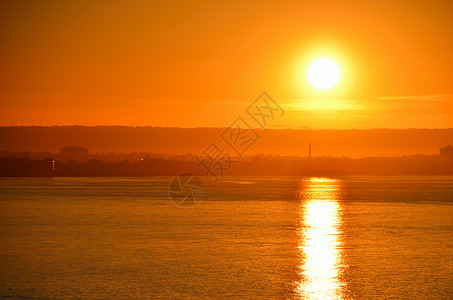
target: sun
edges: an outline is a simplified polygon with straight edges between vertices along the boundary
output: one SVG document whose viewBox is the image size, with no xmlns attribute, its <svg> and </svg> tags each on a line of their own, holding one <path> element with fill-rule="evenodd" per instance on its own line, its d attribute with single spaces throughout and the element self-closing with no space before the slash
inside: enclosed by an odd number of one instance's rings
<svg viewBox="0 0 453 300">
<path fill-rule="evenodd" d="M 335 86 L 338 82 L 340 80 L 341 72 L 339 65 L 333 60 L 329 58 L 319 58 L 312 62 L 308 69 L 307 76 L 309 83 L 314 87 L 321 90 L 326 90 L 331 88 Z"/>
</svg>

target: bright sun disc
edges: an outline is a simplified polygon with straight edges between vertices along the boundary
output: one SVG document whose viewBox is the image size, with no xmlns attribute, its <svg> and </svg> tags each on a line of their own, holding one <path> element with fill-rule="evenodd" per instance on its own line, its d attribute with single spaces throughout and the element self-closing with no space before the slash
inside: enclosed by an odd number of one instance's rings
<svg viewBox="0 0 453 300">
<path fill-rule="evenodd" d="M 308 75 L 308 80 L 312 86 L 318 89 L 322 89 L 323 90 L 331 88 L 337 84 L 340 78 L 340 68 L 336 62 L 328 58 L 321 58 L 314 61 L 310 66 L 308 70 L 307 77 Z"/>
</svg>

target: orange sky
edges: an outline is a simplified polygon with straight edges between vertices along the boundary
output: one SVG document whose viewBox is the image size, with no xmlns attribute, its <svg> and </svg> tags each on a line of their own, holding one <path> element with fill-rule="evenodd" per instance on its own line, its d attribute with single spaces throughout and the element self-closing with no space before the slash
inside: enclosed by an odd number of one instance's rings
<svg viewBox="0 0 453 300">
<path fill-rule="evenodd" d="M 154 1 L 3 1 L 0 5 L 0 125 L 138 125 L 191 127 L 198 126 L 228 126 L 265 89 L 288 113 L 274 123 L 275 127 L 302 127 L 340 129 L 359 128 L 453 128 L 453 3 L 448 1 Z M 337 88 L 327 93 L 314 92 L 305 82 L 304 65 L 308 59 L 327 53 L 339 60 L 343 75 Z"/>
</svg>

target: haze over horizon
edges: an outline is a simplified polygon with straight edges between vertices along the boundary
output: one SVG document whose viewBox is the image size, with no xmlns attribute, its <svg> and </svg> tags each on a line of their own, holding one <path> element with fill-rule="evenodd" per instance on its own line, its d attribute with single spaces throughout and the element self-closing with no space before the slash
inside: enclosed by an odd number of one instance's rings
<svg viewBox="0 0 453 300">
<path fill-rule="evenodd" d="M 233 153 L 220 137 L 226 128 L 172 128 L 150 127 L 102 126 L 60 126 L 46 127 L 35 126 L 31 127 L 0 127 L 0 150 L 21 151 L 49 151 L 57 154 L 62 146 L 80 146 L 89 147 L 90 153 L 103 152 L 148 152 L 168 154 L 182 154 L 191 153 L 195 155 L 200 154 L 211 142 L 215 141 Z M 313 146 L 313 156 L 355 157 L 376 156 L 387 157 L 417 154 L 434 155 L 439 154 L 439 148 L 453 143 L 453 128 L 449 129 L 383 129 L 361 130 L 311 130 L 289 129 L 270 129 L 266 131 L 259 129 L 254 129 L 260 137 L 251 144 L 245 155 L 265 154 L 307 156 L 309 141 Z"/>
</svg>

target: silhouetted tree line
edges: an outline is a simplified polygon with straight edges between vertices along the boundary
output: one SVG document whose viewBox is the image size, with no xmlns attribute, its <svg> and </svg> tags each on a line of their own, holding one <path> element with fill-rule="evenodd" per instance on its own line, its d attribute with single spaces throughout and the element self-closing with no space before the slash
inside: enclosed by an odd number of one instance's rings
<svg viewBox="0 0 453 300">
<path fill-rule="evenodd" d="M 453 161 L 443 161 L 437 158 L 428 159 L 424 158 L 366 158 L 358 159 L 321 157 L 315 158 L 310 161 L 306 159 L 291 160 L 285 159 L 275 159 L 264 157 L 255 157 L 254 159 L 243 161 L 236 161 L 231 166 L 224 165 L 224 171 L 219 170 L 220 164 L 212 167 L 208 175 L 289 175 L 409 175 L 453 175 Z M 85 163 L 80 163 L 73 161 L 62 163 L 49 158 L 38 160 L 33 160 L 29 158 L 4 157 L 0 159 L 0 176 L 5 177 L 27 176 L 36 177 L 70 176 L 171 176 L 185 172 L 189 172 L 204 176 L 208 170 L 195 161 L 182 161 L 153 158 L 145 158 L 137 162 L 130 162 L 126 160 L 116 163 L 102 162 L 98 160 L 91 160 Z"/>
<path fill-rule="evenodd" d="M 0 157 L 0 176 L 5 177 L 47 177 L 54 176 L 53 163 L 53 159 L 47 158 L 40 160 L 33 160 L 29 158 L 7 157 Z"/>
</svg>

